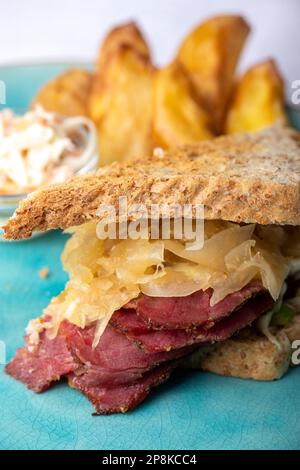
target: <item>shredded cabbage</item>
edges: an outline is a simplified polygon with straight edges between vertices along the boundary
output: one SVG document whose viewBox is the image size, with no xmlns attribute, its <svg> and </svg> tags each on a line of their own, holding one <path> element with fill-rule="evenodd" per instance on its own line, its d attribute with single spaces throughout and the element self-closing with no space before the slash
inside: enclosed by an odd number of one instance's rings
<svg viewBox="0 0 300 470">
<path fill-rule="evenodd" d="M 260 317 L 256 323 L 257 327 L 269 340 L 272 343 L 281 351 L 282 346 L 280 342 L 272 332 L 270 328 L 272 319 L 275 314 L 280 311 L 283 303 L 283 298 L 286 291 L 287 287 L 286 283 L 283 283 L 282 287 L 273 309 L 268 312 Z"/>
<path fill-rule="evenodd" d="M 54 337 L 61 322 L 65 319 L 82 328 L 97 321 L 96 333 L 94 342 L 95 346 L 114 312 L 142 293 L 151 296 L 171 297 L 176 296 L 186 296 L 201 289 L 213 288 L 211 304 L 215 304 L 231 293 L 238 291 L 254 279 L 260 280 L 275 300 L 279 297 L 284 280 L 287 276 L 294 252 L 298 257 L 298 240 L 294 230 L 277 227 L 264 227 L 252 225 L 240 225 L 227 222 L 211 221 L 205 224 L 204 245 L 202 249 L 193 252 L 186 250 L 183 241 L 173 240 L 128 239 L 122 240 L 99 240 L 96 235 L 96 223 L 90 222 L 69 231 L 72 235 L 68 241 L 62 256 L 63 268 L 69 273 L 70 279 L 63 293 L 51 302 L 40 319 L 31 321 L 27 331 L 32 341 L 36 341 L 42 324 L 50 337 Z"/>
</svg>

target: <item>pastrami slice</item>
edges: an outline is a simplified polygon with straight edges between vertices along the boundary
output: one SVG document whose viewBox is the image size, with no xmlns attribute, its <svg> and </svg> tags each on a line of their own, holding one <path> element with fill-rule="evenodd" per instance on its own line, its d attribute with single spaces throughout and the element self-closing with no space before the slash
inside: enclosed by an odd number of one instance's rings
<svg viewBox="0 0 300 470">
<path fill-rule="evenodd" d="M 99 371 L 108 374 L 128 373 L 135 372 L 143 373 L 165 362 L 179 358 L 189 351 L 183 350 L 155 352 L 150 353 L 138 347 L 134 344 L 123 334 L 115 329 L 109 324 L 106 328 L 97 346 L 93 349 L 92 344 L 95 332 L 95 324 L 87 328 L 82 329 L 68 322 L 64 322 L 61 326 L 59 334 L 63 334 L 66 339 L 69 348 L 82 364 Z"/>
<path fill-rule="evenodd" d="M 157 386 L 168 380 L 172 371 L 176 366 L 174 363 L 162 365 L 147 373 L 139 380 L 132 384 L 121 385 L 111 388 L 96 386 L 90 386 L 85 384 L 80 376 L 79 377 L 74 374 L 69 374 L 68 378 L 68 382 L 70 386 L 80 391 L 86 396 L 96 409 L 96 414 L 104 415 L 120 412 L 124 413 L 134 408 L 146 398 L 150 392 L 152 388 Z"/>
<path fill-rule="evenodd" d="M 252 322 L 263 313 L 272 308 L 273 302 L 270 294 L 260 288 L 259 294 L 253 286 L 239 296 L 240 308 L 232 313 L 223 316 L 215 323 L 188 329 L 153 329 L 135 310 L 126 308 L 115 313 L 96 347 L 92 348 L 96 324 L 83 329 L 66 321 L 62 321 L 56 338 L 51 340 L 46 335 L 45 331 L 41 333 L 39 343 L 33 348 L 27 343 L 25 347 L 17 351 L 16 355 L 6 367 L 6 372 L 26 384 L 28 388 L 38 392 L 45 390 L 54 382 L 64 376 L 68 376 L 69 384 L 84 393 L 94 405 L 98 414 L 128 411 L 138 405 L 149 393 L 152 387 L 156 386 L 168 379 L 178 360 L 190 352 L 201 343 L 209 343 L 226 339 Z M 237 296 L 234 302 L 226 303 L 230 308 L 237 303 Z M 256 294 L 251 299 L 244 301 L 251 292 Z M 191 305 L 187 299 L 187 305 Z"/>
<path fill-rule="evenodd" d="M 41 333 L 39 342 L 33 350 L 27 345 L 23 348 L 18 350 L 15 356 L 5 369 L 8 374 L 21 381 L 29 388 L 37 392 L 45 390 L 55 381 L 72 372 L 80 381 L 82 387 L 93 387 L 100 386 L 107 389 L 136 383 L 141 380 L 149 371 L 154 370 L 162 364 L 178 359 L 191 352 L 190 348 L 179 349 L 168 352 L 149 353 L 141 349 L 135 344 L 129 341 L 126 336 L 115 330 L 108 325 L 96 348 L 92 348 L 96 325 L 83 329 L 64 320 L 61 325 L 55 339 L 48 339 L 45 332 Z"/>
<path fill-rule="evenodd" d="M 74 358 L 67 346 L 65 339 L 59 336 L 51 340 L 46 337 L 45 332 L 43 332 L 40 337 L 39 344 L 31 351 L 28 344 L 23 348 L 18 349 L 16 355 L 6 367 L 6 372 L 16 379 L 21 381 L 30 389 L 36 392 L 41 392 L 49 388 L 52 383 L 59 380 L 63 376 L 77 369 L 79 364 Z"/>
<path fill-rule="evenodd" d="M 243 328 L 249 325 L 261 315 L 272 308 L 274 303 L 268 292 L 264 291 L 245 303 L 237 310 L 227 317 L 222 319 L 210 328 L 198 327 L 189 330 L 177 329 L 168 329 L 154 330 L 135 314 L 134 310 L 121 309 L 114 314 L 111 321 L 113 326 L 124 333 L 131 341 L 135 342 L 149 352 L 154 352 L 169 351 L 201 343 L 211 343 L 228 339 L 234 334 Z"/>
<path fill-rule="evenodd" d="M 135 302 L 130 304 L 131 308 L 134 304 L 138 315 L 153 327 L 169 329 L 186 329 L 203 325 L 209 322 L 213 323 L 229 315 L 236 309 L 254 295 L 263 290 L 261 283 L 257 282 L 251 282 L 239 291 L 228 295 L 214 306 L 209 305 L 213 292 L 211 288 L 205 291 L 200 290 L 188 296 L 182 297 L 150 297 L 142 294 Z"/>
</svg>

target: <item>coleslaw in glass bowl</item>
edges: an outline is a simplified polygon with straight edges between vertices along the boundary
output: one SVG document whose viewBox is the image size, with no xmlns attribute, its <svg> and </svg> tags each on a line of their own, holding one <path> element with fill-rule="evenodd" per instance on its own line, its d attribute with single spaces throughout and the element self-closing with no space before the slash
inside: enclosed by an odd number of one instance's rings
<svg viewBox="0 0 300 470">
<path fill-rule="evenodd" d="M 94 124 L 88 118 L 80 116 L 72 117 L 65 117 L 46 111 L 40 107 L 36 107 L 21 116 L 17 115 L 10 109 L 4 109 L 0 114 L 0 228 L 13 213 L 20 203 L 29 193 L 45 185 L 62 182 L 74 176 L 88 173 L 98 169 L 99 157 L 97 149 L 97 134 Z"/>
</svg>

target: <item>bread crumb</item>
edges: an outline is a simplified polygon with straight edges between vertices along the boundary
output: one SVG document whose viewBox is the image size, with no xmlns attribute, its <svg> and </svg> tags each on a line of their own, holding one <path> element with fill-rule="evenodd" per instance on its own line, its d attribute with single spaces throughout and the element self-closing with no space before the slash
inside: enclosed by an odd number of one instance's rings
<svg viewBox="0 0 300 470">
<path fill-rule="evenodd" d="M 39 277 L 42 279 L 46 279 L 49 275 L 49 269 L 46 267 L 42 268 L 39 272 Z"/>
</svg>

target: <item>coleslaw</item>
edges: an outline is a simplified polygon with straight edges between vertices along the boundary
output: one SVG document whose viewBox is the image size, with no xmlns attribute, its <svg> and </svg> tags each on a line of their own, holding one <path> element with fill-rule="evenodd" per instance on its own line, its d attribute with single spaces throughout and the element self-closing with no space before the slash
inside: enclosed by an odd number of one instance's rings
<svg viewBox="0 0 300 470">
<path fill-rule="evenodd" d="M 57 114 L 51 113 L 38 106 L 21 116 L 17 116 L 11 109 L 5 109 L 0 114 L 0 194 L 7 195 L 28 193 L 43 185 L 62 182 L 74 176 L 92 157 L 97 151 L 97 142 L 96 131 L 93 123 L 85 117 L 71 117 L 65 118 Z"/>
</svg>

